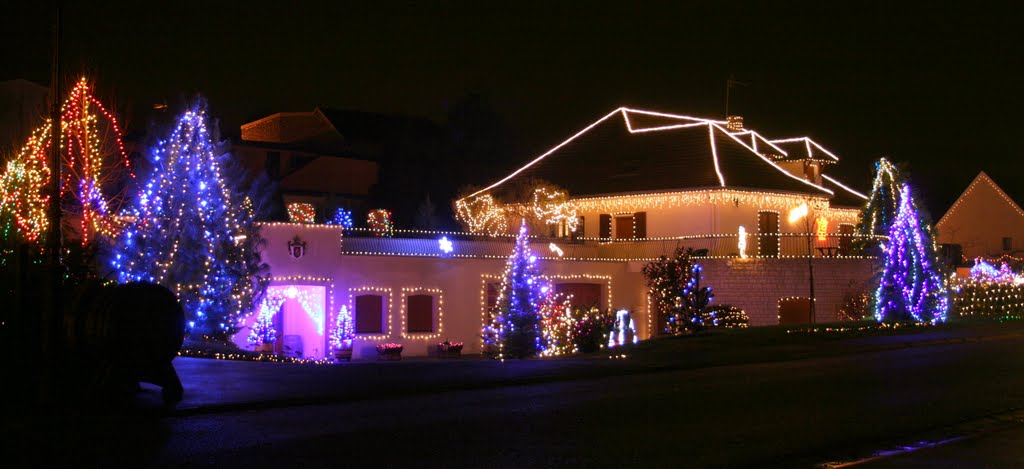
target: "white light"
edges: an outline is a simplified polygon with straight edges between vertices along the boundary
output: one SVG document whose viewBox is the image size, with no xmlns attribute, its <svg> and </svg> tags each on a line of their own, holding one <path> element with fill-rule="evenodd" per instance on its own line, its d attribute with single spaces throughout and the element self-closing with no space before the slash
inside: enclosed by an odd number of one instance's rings
<svg viewBox="0 0 1024 469">
<path fill-rule="evenodd" d="M 445 236 L 438 240 L 439 244 L 439 249 L 446 254 L 450 254 L 454 250 L 452 242 L 448 240 L 446 236 Z"/>
<path fill-rule="evenodd" d="M 745 227 L 741 224 L 738 229 L 738 244 L 739 254 L 741 259 L 746 259 L 747 257 L 745 250 L 747 246 L 747 241 L 746 239 L 747 235 Z"/>
<path fill-rule="evenodd" d="M 801 205 L 794 208 L 790 211 L 789 216 L 789 222 L 794 223 L 799 220 L 808 215 L 809 210 L 807 203 L 802 203 Z"/>
<path fill-rule="evenodd" d="M 298 291 L 296 287 L 294 286 L 290 286 L 285 290 L 285 294 L 289 299 L 293 299 L 297 297 Z"/>
<path fill-rule="evenodd" d="M 549 243 L 549 249 L 560 257 L 562 257 L 564 254 L 563 250 L 553 243 Z"/>
</svg>

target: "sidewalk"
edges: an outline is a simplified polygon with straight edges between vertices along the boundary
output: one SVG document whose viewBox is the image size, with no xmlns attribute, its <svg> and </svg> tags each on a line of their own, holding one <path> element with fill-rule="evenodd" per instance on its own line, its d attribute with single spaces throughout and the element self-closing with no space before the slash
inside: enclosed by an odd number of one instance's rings
<svg viewBox="0 0 1024 469">
<path fill-rule="evenodd" d="M 571 358 L 498 361 L 468 357 L 452 360 L 428 359 L 407 359 L 397 362 L 358 362 L 335 365 L 308 365 L 203 359 L 179 357 L 173 361 L 185 387 L 184 398 L 171 415 L 182 415 L 391 397 L 404 395 L 596 378 L 612 376 L 816 358 L 925 346 L 956 344 L 981 340 L 995 340 L 1024 337 L 1024 324 L 978 324 L 946 329 L 888 335 L 847 338 L 814 334 L 786 334 L 784 330 L 767 331 L 751 330 L 699 337 L 660 338 L 612 352 Z M 140 405 L 159 405 L 159 392 L 148 392 L 140 395 Z"/>
</svg>

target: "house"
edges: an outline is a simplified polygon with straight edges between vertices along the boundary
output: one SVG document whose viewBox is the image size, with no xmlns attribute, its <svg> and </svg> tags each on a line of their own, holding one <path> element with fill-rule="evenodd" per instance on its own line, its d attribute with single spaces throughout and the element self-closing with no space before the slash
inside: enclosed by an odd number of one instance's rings
<svg viewBox="0 0 1024 469">
<path fill-rule="evenodd" d="M 715 304 L 729 304 L 745 310 L 752 325 L 837 321 L 839 308 L 849 297 L 863 292 L 877 261 L 852 250 L 853 230 L 864 195 L 827 173 L 840 158 L 809 138 L 772 140 L 742 126 L 738 119 L 723 121 L 619 107 L 505 177 L 459 201 L 471 217 L 509 216 L 501 207 L 484 203 L 514 189 L 518 179 L 544 180 L 568 190 L 575 213 L 545 212 L 557 222 L 550 232 L 535 232 L 530 244 L 554 290 L 571 294 L 574 305 L 631 311 L 639 338 L 658 334 L 659 313 L 653 308 L 642 266 L 682 245 L 698 248 L 705 284 L 714 286 Z M 367 229 L 296 223 L 268 223 L 261 226 L 266 245 L 262 255 L 271 268 L 270 295 L 281 301 L 278 311 L 272 311 L 281 345 L 308 358 L 324 358 L 328 349 L 326 328 L 344 307 L 355 315 L 356 333 L 355 359 L 373 357 L 375 344 L 401 342 L 407 355 L 426 355 L 443 339 L 466 342 L 465 354 L 481 352 L 481 330 L 496 301 L 506 259 L 512 251 L 511 220 L 505 220 L 504 230 L 479 229 L 471 233 L 395 230 L 392 236 L 376 236 Z M 242 347 L 256 315 L 249 315 L 235 341 Z M 813 266 L 815 317 L 809 315 L 811 266 Z"/>
<path fill-rule="evenodd" d="M 618 240 L 705 236 L 713 254 L 736 254 L 735 239 L 730 247 L 710 239 L 723 235 L 737 235 L 741 228 L 756 239 L 749 251 L 760 255 L 805 255 L 807 248 L 797 234 L 815 232 L 815 245 L 823 255 L 848 246 L 832 234 L 852 235 L 861 207 L 868 197 L 824 172 L 840 158 L 809 138 L 769 139 L 752 130 L 744 129 L 740 118 L 723 121 L 619 107 L 504 178 L 457 202 L 465 218 L 494 217 L 487 207 L 476 209 L 480 200 L 500 199 L 520 181 L 532 179 L 547 181 L 567 190 L 578 211 L 577 230 L 568 230 L 566 220 L 555 230 L 558 236 Z M 808 214 L 790 219 L 789 212 L 806 203 Z M 507 230 L 516 224 L 505 221 Z"/>
<path fill-rule="evenodd" d="M 309 112 L 284 112 L 271 115 L 242 125 L 240 142 L 236 144 L 234 150 L 244 164 L 255 172 L 264 171 L 277 182 L 285 205 L 310 204 L 315 211 L 317 220 L 328 220 L 336 207 L 362 212 L 374 208 L 385 207 L 394 211 L 411 212 L 416 208 L 405 204 L 420 202 L 423 176 L 440 147 L 441 130 L 429 120 L 398 115 L 327 108 L 317 108 Z"/>
<path fill-rule="evenodd" d="M 941 218 L 936 225 L 939 243 L 953 248 L 948 250 L 961 252 L 963 262 L 979 257 L 999 257 L 1006 254 L 1019 256 L 1024 249 L 1024 210 L 998 186 L 983 170 L 978 175 Z"/>
</svg>

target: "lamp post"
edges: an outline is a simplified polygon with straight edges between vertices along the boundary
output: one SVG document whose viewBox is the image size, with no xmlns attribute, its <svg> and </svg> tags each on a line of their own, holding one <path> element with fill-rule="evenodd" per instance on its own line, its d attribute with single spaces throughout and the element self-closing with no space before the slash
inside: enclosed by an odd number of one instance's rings
<svg viewBox="0 0 1024 469">
<path fill-rule="evenodd" d="M 794 223 L 800 219 L 804 219 L 807 248 L 807 258 L 809 277 L 809 309 L 810 323 L 815 324 L 816 316 L 814 282 L 813 261 L 812 238 L 810 229 L 810 216 L 808 204 L 806 201 L 798 207 L 792 209 L 789 214 L 789 222 Z"/>
</svg>

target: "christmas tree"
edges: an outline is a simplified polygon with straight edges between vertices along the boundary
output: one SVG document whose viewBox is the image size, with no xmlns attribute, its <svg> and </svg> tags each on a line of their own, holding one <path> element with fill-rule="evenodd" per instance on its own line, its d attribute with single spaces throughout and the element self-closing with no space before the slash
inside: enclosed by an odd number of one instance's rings
<svg viewBox="0 0 1024 469">
<path fill-rule="evenodd" d="M 244 193 L 237 179 L 230 181 L 224 174 L 229 171 L 229 155 L 219 151 L 222 145 L 210 129 L 204 106 L 200 103 L 181 116 L 169 138 L 159 143 L 151 156 L 152 172 L 139 194 L 129 223 L 120 239 L 112 262 L 122 282 L 147 281 L 164 285 L 175 291 L 186 312 L 190 331 L 217 340 L 226 340 L 237 331 L 237 318 L 250 309 L 262 292 L 252 281 L 266 268 L 260 261 L 257 245 L 260 241 L 256 227 L 253 200 Z"/>
<path fill-rule="evenodd" d="M 539 328 L 540 308 L 549 289 L 540 276 L 536 257 L 528 246 L 528 231 L 524 220 L 515 242 L 514 249 L 507 262 L 503 278 L 495 316 L 484 332 L 485 345 L 496 349 L 496 358 L 525 358 L 537 355 L 541 348 L 541 337 Z"/>
<path fill-rule="evenodd" d="M 877 320 L 886 322 L 907 321 L 934 323 L 945 321 L 949 306 L 949 293 L 937 262 L 938 257 L 930 226 L 919 213 L 915 205 L 909 185 L 904 184 L 898 193 L 899 207 L 889 232 L 889 239 L 883 248 L 883 270 L 876 294 L 875 316 Z"/>
<path fill-rule="evenodd" d="M 888 234 L 889 228 L 895 219 L 898 208 L 899 186 L 903 183 L 903 178 L 898 169 L 884 157 L 875 163 L 875 175 L 870 196 L 861 213 L 861 219 L 858 225 L 858 230 L 861 235 L 873 235 L 884 236 Z"/>
<path fill-rule="evenodd" d="M 702 267 L 691 260 L 693 249 L 679 246 L 671 258 L 662 255 L 658 260 L 646 264 L 642 270 L 647 282 L 652 300 L 663 319 L 661 326 L 664 333 L 676 335 L 686 332 L 697 332 L 703 328 L 703 319 L 707 306 L 713 297 L 710 287 L 700 287 Z"/>
</svg>

